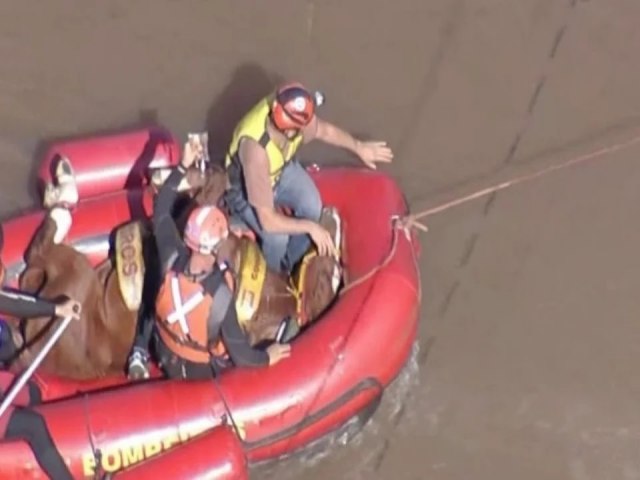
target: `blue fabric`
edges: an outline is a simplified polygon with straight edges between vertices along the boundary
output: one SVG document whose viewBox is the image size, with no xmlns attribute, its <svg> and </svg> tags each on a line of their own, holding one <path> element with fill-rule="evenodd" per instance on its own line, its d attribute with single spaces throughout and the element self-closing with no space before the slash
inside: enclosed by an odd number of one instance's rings
<svg viewBox="0 0 640 480">
<path fill-rule="evenodd" d="M 234 221 L 241 220 L 256 233 L 268 266 L 277 271 L 289 272 L 308 250 L 311 244 L 311 238 L 305 234 L 291 235 L 267 232 L 262 228 L 255 210 L 248 202 L 245 188 L 239 188 L 235 187 L 227 191 L 226 200 Z M 308 173 L 297 160 L 291 160 L 283 169 L 278 182 L 274 188 L 274 204 L 278 207 L 287 207 L 291 209 L 295 217 L 319 221 L 322 209 L 322 202 L 318 189 Z"/>
</svg>

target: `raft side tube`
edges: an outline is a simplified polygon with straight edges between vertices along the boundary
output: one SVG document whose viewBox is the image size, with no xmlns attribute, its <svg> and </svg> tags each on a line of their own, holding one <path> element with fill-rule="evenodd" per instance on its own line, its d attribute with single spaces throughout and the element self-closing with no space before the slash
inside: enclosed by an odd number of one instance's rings
<svg viewBox="0 0 640 480">
<path fill-rule="evenodd" d="M 47 148 L 38 172 L 38 180 L 41 188 L 47 183 L 52 181 L 56 161 L 60 155 L 66 156 L 70 161 L 75 171 L 79 198 L 86 198 L 110 192 L 139 188 L 148 184 L 149 168 L 158 168 L 178 165 L 181 149 L 174 137 L 168 129 L 158 126 L 121 133 L 97 135 L 53 143 Z"/>
<path fill-rule="evenodd" d="M 415 247 L 401 232 L 394 257 L 367 280 L 344 295 L 325 316 L 292 343 L 292 356 L 277 365 L 266 368 L 239 368 L 225 373 L 215 383 L 158 381 L 146 382 L 39 406 L 36 410 L 45 416 L 53 438 L 63 453 L 71 457 L 74 471 L 91 472 L 92 444 L 104 453 L 101 463 L 114 472 L 133 465 L 133 460 L 148 462 L 155 454 L 177 447 L 178 440 L 194 440 L 197 435 L 221 425 L 228 404 L 243 435 L 252 461 L 288 453 L 334 429 L 375 400 L 404 363 L 416 335 L 419 304 L 419 276 L 415 263 Z M 343 169 L 330 169 L 313 175 L 325 200 L 338 208 L 344 218 L 346 266 L 352 281 L 376 267 L 389 255 L 393 237 L 390 217 L 406 214 L 406 205 L 394 181 L 380 174 Z M 71 238 L 81 242 L 132 216 L 125 200 L 130 193 L 126 191 L 83 200 L 75 213 Z M 6 471 L 19 471 L 28 476 L 26 466 L 18 467 L 31 458 L 7 457 L 3 448 L 1 457 L 13 459 Z M 16 241 L 12 255 L 25 247 Z M 5 471 L 0 464 L 0 479 Z M 96 205 L 87 210 L 82 205 Z"/>
<path fill-rule="evenodd" d="M 196 478 L 204 478 L 212 480 L 245 480 L 249 479 L 247 464 L 241 444 L 232 429 L 227 426 L 219 426 L 187 442 L 162 453 L 132 467 L 116 473 L 111 477 L 115 480 L 160 479 L 189 480 Z"/>
</svg>

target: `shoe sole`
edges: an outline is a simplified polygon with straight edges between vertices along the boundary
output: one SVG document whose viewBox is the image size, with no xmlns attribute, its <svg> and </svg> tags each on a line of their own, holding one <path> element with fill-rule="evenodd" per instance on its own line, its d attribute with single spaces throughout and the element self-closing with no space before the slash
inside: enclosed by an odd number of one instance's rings
<svg viewBox="0 0 640 480">
<path fill-rule="evenodd" d="M 340 215 L 335 207 L 324 207 L 320 219 L 320 224 L 328 230 L 332 235 L 332 239 L 337 250 L 338 260 L 341 258 L 342 242 L 342 223 Z M 336 264 L 332 273 L 332 288 L 334 293 L 337 293 L 341 280 L 341 272 L 340 263 L 339 260 Z"/>
</svg>

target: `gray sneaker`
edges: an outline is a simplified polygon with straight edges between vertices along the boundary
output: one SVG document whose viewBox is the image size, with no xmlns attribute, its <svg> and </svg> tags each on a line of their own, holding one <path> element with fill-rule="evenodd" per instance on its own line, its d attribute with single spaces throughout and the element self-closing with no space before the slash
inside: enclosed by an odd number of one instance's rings
<svg viewBox="0 0 640 480">
<path fill-rule="evenodd" d="M 148 367 L 148 356 L 146 351 L 138 347 L 134 347 L 134 350 L 128 361 L 128 378 L 131 380 L 137 380 L 148 379 L 150 375 Z"/>
</svg>

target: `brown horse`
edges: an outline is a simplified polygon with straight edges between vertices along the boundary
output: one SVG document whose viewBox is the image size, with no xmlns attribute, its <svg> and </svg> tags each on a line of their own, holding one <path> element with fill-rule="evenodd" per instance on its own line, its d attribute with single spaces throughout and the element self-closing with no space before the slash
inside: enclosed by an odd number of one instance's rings
<svg viewBox="0 0 640 480">
<path fill-rule="evenodd" d="M 124 258 L 138 263 L 137 268 L 148 273 L 154 272 L 153 241 L 147 221 L 134 222 L 118 227 L 115 233 L 114 254 L 94 269 L 86 257 L 72 247 L 59 241 L 60 228 L 68 230 L 69 225 L 61 227 L 52 213 L 57 205 L 44 203 L 50 210 L 35 235 L 25 257 L 26 268 L 20 279 L 20 288 L 48 299 L 64 295 L 77 299 L 83 305 L 80 322 L 72 322 L 41 364 L 42 371 L 73 379 L 90 379 L 123 372 L 134 339 L 136 319 L 142 300 L 142 277 L 124 275 Z M 247 236 L 232 234 L 220 248 L 220 256 L 227 260 L 233 274 L 239 320 L 253 345 L 274 339 L 283 318 L 290 317 L 296 321 L 290 324 L 302 326 L 318 318 L 335 298 L 340 274 L 339 259 L 318 256 L 310 251 L 292 280 L 267 269 L 263 256 L 256 243 Z M 226 186 L 225 172 L 209 167 L 204 174 L 193 168 L 188 175 L 189 200 L 177 223 L 182 224 L 192 206 L 205 204 L 217 204 Z M 22 353 L 11 368 L 19 371 L 39 351 L 58 322 L 50 318 L 23 321 L 22 335 L 23 343 Z M 331 209 L 325 209 L 322 220 L 339 235 L 339 219 Z"/>
</svg>

